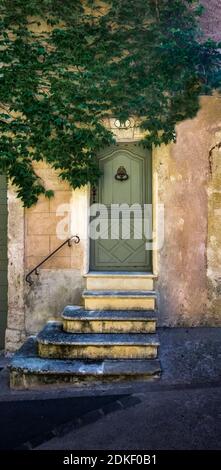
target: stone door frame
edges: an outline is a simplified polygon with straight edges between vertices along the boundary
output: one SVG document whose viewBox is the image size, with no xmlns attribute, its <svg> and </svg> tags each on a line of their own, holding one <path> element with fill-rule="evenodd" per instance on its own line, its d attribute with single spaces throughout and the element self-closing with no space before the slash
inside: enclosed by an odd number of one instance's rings
<svg viewBox="0 0 221 470">
<path fill-rule="evenodd" d="M 72 229 L 72 233 L 78 233 L 81 239 L 81 242 L 83 246 L 83 252 L 82 275 L 87 275 L 90 270 L 90 255 L 89 224 L 89 212 L 91 192 L 90 184 L 83 188 L 73 191 L 72 204 L 72 218 L 73 222 Z M 153 216 L 153 244 L 154 246 L 152 254 L 152 273 L 154 277 L 158 277 L 158 271 L 157 252 L 158 254 L 157 245 L 157 215 L 158 193 L 157 164 L 157 160 L 159 152 L 159 148 L 152 148 L 152 194 Z M 115 120 L 113 119 L 108 119 L 105 124 L 115 134 L 116 142 L 119 143 L 134 143 L 138 142 L 142 139 L 143 135 L 139 128 L 135 126 L 128 129 L 117 129 L 114 124 Z"/>
</svg>

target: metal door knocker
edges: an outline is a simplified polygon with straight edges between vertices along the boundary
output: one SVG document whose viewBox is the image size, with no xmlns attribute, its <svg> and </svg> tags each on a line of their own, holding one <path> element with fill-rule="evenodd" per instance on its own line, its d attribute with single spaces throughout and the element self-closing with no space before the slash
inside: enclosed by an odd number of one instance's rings
<svg viewBox="0 0 221 470">
<path fill-rule="evenodd" d="M 129 177 L 126 170 L 124 166 L 120 166 L 117 171 L 116 176 L 115 174 L 115 179 L 119 181 L 124 181 L 128 180 Z"/>
</svg>

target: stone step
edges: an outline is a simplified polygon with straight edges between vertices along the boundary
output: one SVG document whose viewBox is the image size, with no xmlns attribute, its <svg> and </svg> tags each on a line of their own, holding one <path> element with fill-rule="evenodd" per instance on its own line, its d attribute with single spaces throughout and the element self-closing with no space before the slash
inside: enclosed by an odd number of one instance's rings
<svg viewBox="0 0 221 470">
<path fill-rule="evenodd" d="M 90 310 L 155 310 L 155 303 L 156 295 L 155 291 L 125 290 L 127 291 L 113 290 L 85 290 L 82 295 L 84 301 L 85 309 Z"/>
<path fill-rule="evenodd" d="M 88 359 L 92 360 L 115 359 L 154 359 L 157 357 L 159 342 L 158 338 L 156 334 L 127 334 L 123 333 L 115 334 L 98 334 L 94 333 L 90 334 L 77 334 L 64 332 L 62 328 L 62 323 L 54 322 L 49 322 L 43 330 L 37 335 L 38 351 L 40 357 L 48 358 L 71 359 Z"/>
<path fill-rule="evenodd" d="M 67 306 L 64 310 L 62 314 L 63 330 L 72 333 L 155 333 L 156 329 L 157 317 L 155 312 L 151 310 L 128 310 L 130 311 L 122 310 L 86 310 L 78 306 Z"/>
<path fill-rule="evenodd" d="M 80 386 L 86 384 L 93 384 L 94 382 L 103 383 L 123 380 L 140 379 L 142 380 L 147 379 L 151 380 L 160 376 L 161 369 L 159 360 L 138 360 L 140 359 L 133 360 L 129 359 L 123 360 L 106 360 L 93 362 L 82 360 L 69 360 L 47 359 L 39 358 L 37 351 L 37 339 L 33 337 L 27 340 L 20 350 L 16 353 L 11 362 L 10 369 L 10 385 L 12 389 L 22 390 L 25 389 L 38 389 L 41 387 L 49 387 Z"/>
<path fill-rule="evenodd" d="M 90 272 L 85 276 L 86 280 L 86 286 L 87 290 L 153 290 L 154 276 L 153 274 L 143 273 L 115 273 L 101 272 L 103 273 L 95 272 Z"/>
</svg>

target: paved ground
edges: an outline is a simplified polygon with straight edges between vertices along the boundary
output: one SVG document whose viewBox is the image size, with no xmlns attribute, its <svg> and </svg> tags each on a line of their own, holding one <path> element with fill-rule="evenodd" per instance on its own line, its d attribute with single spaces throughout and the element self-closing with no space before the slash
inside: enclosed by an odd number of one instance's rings
<svg viewBox="0 0 221 470">
<path fill-rule="evenodd" d="M 96 415 L 96 410 L 114 410 L 114 403 L 118 400 L 127 398 L 124 396 L 111 396 L 107 395 L 96 397 L 71 397 L 60 399 L 28 400 L 13 402 L 11 401 L 7 403 L 3 402 L 0 403 L 0 415 L 1 419 L 0 436 L 0 449 L 34 448 L 39 444 L 46 441 L 52 437 L 55 437 L 53 433 L 62 434 L 67 431 L 67 422 L 83 423 L 83 419 L 85 419 L 92 414 L 97 420 L 100 414 Z"/>
<path fill-rule="evenodd" d="M 209 449 L 213 450 L 221 448 L 221 387 L 201 390 L 181 390 L 150 392 L 138 396 L 140 403 L 129 408 L 113 412 L 106 416 L 102 417 L 95 422 L 80 428 L 74 428 L 71 432 L 53 439 L 38 447 L 39 449 L 88 450 L 102 449 L 107 450 L 136 450 L 154 450 Z"/>
<path fill-rule="evenodd" d="M 87 450 L 98 449 L 116 450 L 123 449 L 148 449 L 152 450 L 167 449 L 221 449 L 221 328 L 206 328 L 184 329 L 163 329 L 159 330 L 161 345 L 161 361 L 164 373 L 161 380 L 153 383 L 141 382 L 111 384 L 106 386 L 85 387 L 80 389 L 73 388 L 66 390 L 48 390 L 44 392 L 11 392 L 8 387 L 8 374 L 4 368 L 0 373 L 0 414 L 1 418 L 0 441 L 0 448 L 59 449 L 83 449 Z"/>
</svg>

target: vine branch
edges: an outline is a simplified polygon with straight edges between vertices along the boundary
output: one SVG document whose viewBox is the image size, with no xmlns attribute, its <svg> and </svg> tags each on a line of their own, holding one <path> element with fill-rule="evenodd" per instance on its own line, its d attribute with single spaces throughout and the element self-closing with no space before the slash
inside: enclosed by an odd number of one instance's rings
<svg viewBox="0 0 221 470">
<path fill-rule="evenodd" d="M 213 159 L 213 153 L 216 148 L 217 150 L 221 149 L 221 141 L 219 142 L 212 147 L 209 152 L 209 169 L 210 175 L 212 175 Z"/>
</svg>

